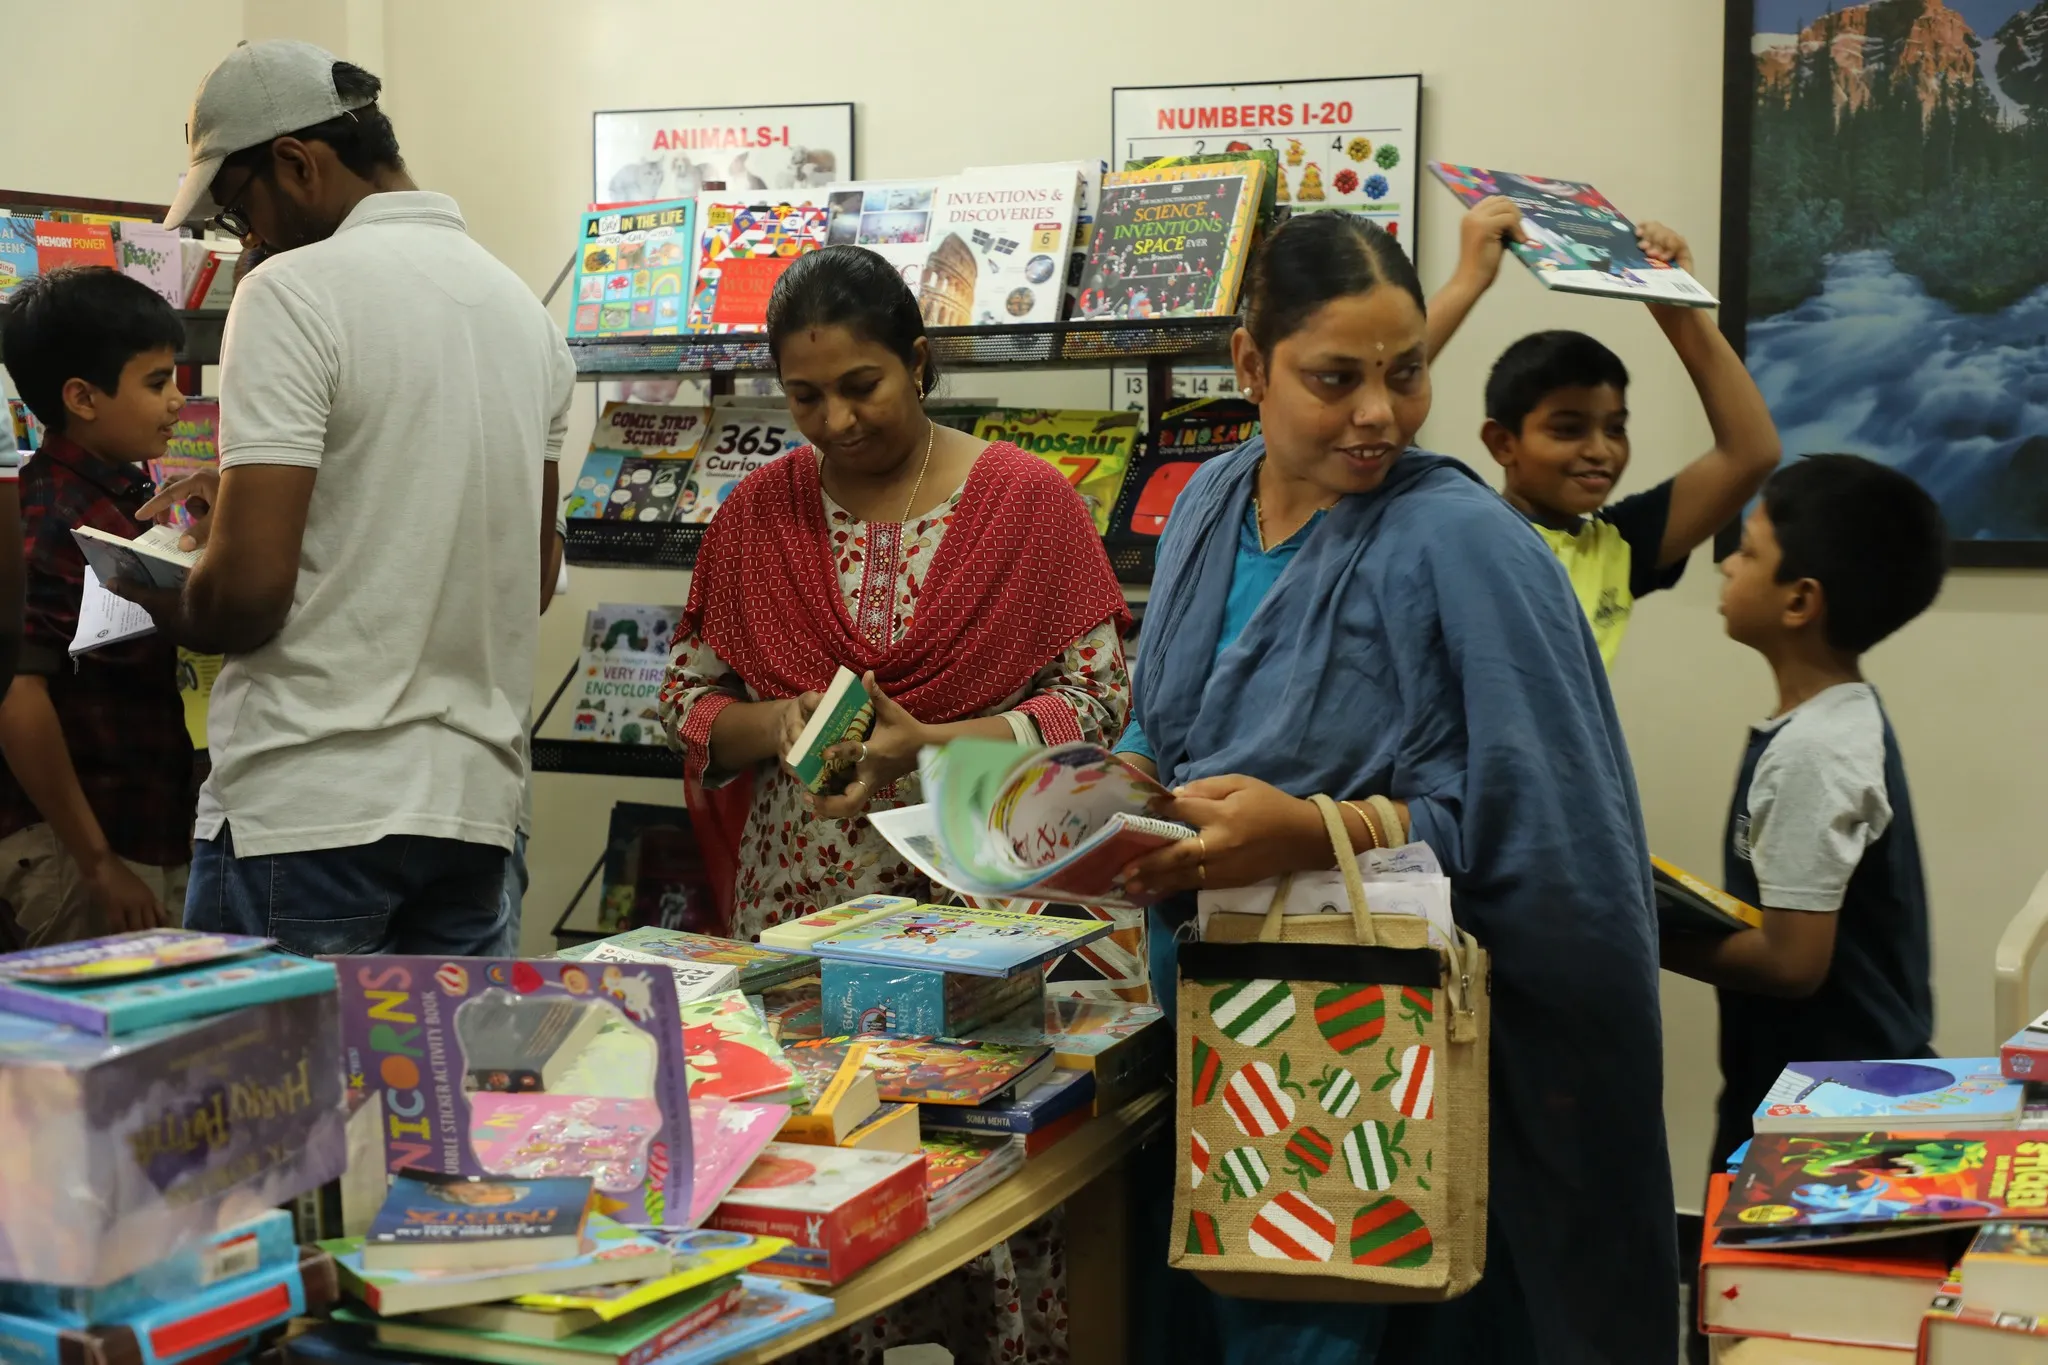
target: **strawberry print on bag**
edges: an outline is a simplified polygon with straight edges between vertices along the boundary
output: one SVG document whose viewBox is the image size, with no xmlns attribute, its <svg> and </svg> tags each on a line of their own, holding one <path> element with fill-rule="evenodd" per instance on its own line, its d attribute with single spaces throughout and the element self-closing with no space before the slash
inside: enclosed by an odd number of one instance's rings
<svg viewBox="0 0 2048 1365">
<path fill-rule="evenodd" d="M 1288 1142 L 1283 1153 L 1293 1174 L 1305 1192 L 1313 1179 L 1329 1172 L 1335 1152 L 1335 1143 L 1312 1126 L 1304 1126 Z"/>
<path fill-rule="evenodd" d="M 1239 1069 L 1225 1088 L 1223 1103 L 1241 1133 L 1250 1138 L 1271 1137 L 1292 1124 L 1295 1112 L 1295 1096 L 1305 1096 L 1305 1087 L 1289 1079 L 1290 1059 L 1283 1053 L 1278 1069 L 1264 1061 L 1254 1061 Z"/>
<path fill-rule="evenodd" d="M 1253 1220 L 1248 1233 L 1248 1246 L 1254 1254 L 1264 1258 L 1327 1263 L 1334 1251 L 1337 1232 L 1335 1220 L 1329 1213 L 1302 1194 L 1287 1190 L 1267 1203 Z"/>
<path fill-rule="evenodd" d="M 1363 1092 L 1355 1076 L 1344 1068 L 1325 1067 L 1311 1087 L 1316 1093 L 1325 1112 L 1335 1118 L 1342 1119 L 1348 1117 L 1358 1104 Z"/>
<path fill-rule="evenodd" d="M 1351 1221 L 1348 1249 L 1353 1264 L 1409 1269 L 1426 1265 L 1434 1253 L 1432 1234 L 1414 1209 L 1398 1198 L 1387 1196 L 1359 1209 Z"/>
<path fill-rule="evenodd" d="M 1409 1118 L 1428 1119 L 1434 1117 L 1434 1056 L 1427 1044 L 1415 1044 L 1404 1050 L 1397 1061 L 1395 1052 L 1390 1047 L 1386 1054 L 1386 1073 L 1373 1083 L 1375 1092 L 1391 1089 L 1390 1098 L 1398 1111 Z"/>
<path fill-rule="evenodd" d="M 1357 1189 L 1372 1192 L 1390 1189 L 1405 1164 L 1412 1167 L 1413 1160 L 1401 1145 L 1406 1128 L 1405 1120 L 1391 1128 L 1375 1119 L 1365 1123 L 1347 1133 L 1342 1142 L 1342 1155 L 1346 1173 Z"/>
<path fill-rule="evenodd" d="M 1386 991 L 1380 986 L 1344 984 L 1321 992 L 1314 999 L 1314 1014 L 1317 1028 L 1329 1045 L 1340 1054 L 1347 1055 L 1375 1042 L 1383 1035 L 1386 1019 Z"/>
<path fill-rule="evenodd" d="M 1288 983 L 1275 980 L 1250 980 L 1230 983 L 1211 998 L 1210 1016 L 1227 1037 L 1247 1047 L 1262 1047 L 1286 1031 L 1296 1017 L 1296 1005 Z"/>
</svg>

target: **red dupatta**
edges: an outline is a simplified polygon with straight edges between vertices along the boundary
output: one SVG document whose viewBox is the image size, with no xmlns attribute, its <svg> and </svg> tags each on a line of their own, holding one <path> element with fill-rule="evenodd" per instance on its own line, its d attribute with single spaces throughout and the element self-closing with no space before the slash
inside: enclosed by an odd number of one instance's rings
<svg viewBox="0 0 2048 1365">
<path fill-rule="evenodd" d="M 829 544 L 817 455 L 806 446 L 761 468 L 738 484 L 705 532 L 677 637 L 698 636 L 763 700 L 824 690 L 839 666 L 874 674 L 883 692 L 927 724 L 971 718 L 1015 693 L 1075 641 L 1108 618 L 1127 629 L 1130 615 L 1085 505 L 1054 467 L 1008 443 L 993 443 L 977 458 L 918 595 L 912 629 L 882 649 L 862 637 L 846 610 Z M 750 780 L 710 792 L 701 783 L 709 727 L 693 725 L 704 737 L 687 759 L 690 804 L 723 911 L 729 918 L 740 837 L 751 801 Z"/>
</svg>

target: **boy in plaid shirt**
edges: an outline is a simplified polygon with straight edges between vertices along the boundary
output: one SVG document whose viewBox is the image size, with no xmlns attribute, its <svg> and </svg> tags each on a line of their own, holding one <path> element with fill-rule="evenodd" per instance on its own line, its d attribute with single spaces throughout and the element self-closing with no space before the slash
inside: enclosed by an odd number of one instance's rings
<svg viewBox="0 0 2048 1365">
<path fill-rule="evenodd" d="M 19 474 L 27 605 L 19 670 L 0 704 L 0 746 L 8 771 L 0 776 L 0 892 L 31 946 L 180 922 L 194 814 L 190 747 L 178 687 L 175 642 L 159 632 L 70 658 L 87 568 L 71 528 L 86 525 L 130 539 L 149 527 L 135 513 L 154 492 L 143 463 L 162 455 L 183 401 L 173 374 L 184 329 L 173 309 L 146 286 L 107 268 L 65 269 L 26 283 L 0 309 L 0 347 L 17 393 L 47 428 L 47 441 Z"/>
</svg>

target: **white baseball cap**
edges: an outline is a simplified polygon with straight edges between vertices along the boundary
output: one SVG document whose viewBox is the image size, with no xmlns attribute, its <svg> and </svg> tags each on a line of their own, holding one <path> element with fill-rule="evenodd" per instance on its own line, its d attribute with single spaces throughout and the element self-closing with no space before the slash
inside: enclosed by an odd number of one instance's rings
<svg viewBox="0 0 2048 1365">
<path fill-rule="evenodd" d="M 186 128 L 191 160 L 164 223 L 172 228 L 221 211 L 211 195 L 211 185 L 226 156 L 327 121 L 374 102 L 373 97 L 346 101 L 336 91 L 332 70 L 338 59 L 326 50 L 306 42 L 282 39 L 240 44 L 199 86 Z"/>
</svg>

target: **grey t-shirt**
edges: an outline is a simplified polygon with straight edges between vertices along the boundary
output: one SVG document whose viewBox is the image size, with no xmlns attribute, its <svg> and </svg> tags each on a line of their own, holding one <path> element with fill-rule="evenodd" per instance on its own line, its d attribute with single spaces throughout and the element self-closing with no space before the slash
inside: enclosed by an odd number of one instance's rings
<svg viewBox="0 0 2048 1365">
<path fill-rule="evenodd" d="M 1778 732 L 1758 761 L 1750 787 L 1745 838 L 1764 907 L 1832 913 L 1840 908 L 1846 888 L 1868 848 L 1886 833 L 1893 814 L 1886 786 L 1884 720 L 1874 689 L 1861 682 L 1833 686 L 1789 711 L 1755 727 L 1758 733 Z"/>
</svg>

